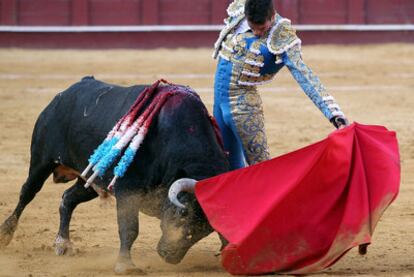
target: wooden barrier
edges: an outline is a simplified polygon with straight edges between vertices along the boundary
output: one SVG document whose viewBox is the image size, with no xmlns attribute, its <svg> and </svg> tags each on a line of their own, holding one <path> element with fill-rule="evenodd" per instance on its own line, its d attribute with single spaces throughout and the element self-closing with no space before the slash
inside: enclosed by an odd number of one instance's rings
<svg viewBox="0 0 414 277">
<path fill-rule="evenodd" d="M 135 48 L 174 47 L 211 47 L 226 15 L 226 8 L 231 1 L 227 0 L 35 0 L 0 0 L 0 47 L 49 47 L 104 48 L 108 47 Z M 404 29 L 394 28 L 387 30 L 349 29 L 349 26 L 380 25 L 410 26 L 414 25 L 414 0 L 409 0 L 275 0 L 276 8 L 281 15 L 291 19 L 298 28 L 301 37 L 306 44 L 319 43 L 366 43 L 389 42 L 414 42 L 414 31 L 409 28 Z M 26 28 L 28 26 L 53 26 L 56 31 L 44 31 Z M 169 27 L 168 34 L 162 30 L 157 30 L 156 26 Z M 122 26 L 132 29 L 128 31 L 116 30 Z M 62 33 L 65 27 L 86 27 L 69 29 Z M 194 26 L 184 31 L 180 26 Z M 156 27 L 151 33 L 150 26 Z M 202 26 L 211 26 L 210 30 Z M 339 28 L 334 26 L 344 26 Z"/>
</svg>

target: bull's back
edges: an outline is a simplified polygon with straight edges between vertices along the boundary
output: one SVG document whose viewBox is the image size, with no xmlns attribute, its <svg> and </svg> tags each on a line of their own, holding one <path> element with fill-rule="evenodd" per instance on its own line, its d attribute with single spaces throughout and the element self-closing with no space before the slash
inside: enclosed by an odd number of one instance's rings
<svg viewBox="0 0 414 277">
<path fill-rule="evenodd" d="M 106 83 L 96 80 L 92 77 L 85 77 L 80 82 L 76 83 L 64 91 L 58 94 L 39 116 L 33 133 L 32 144 L 32 155 L 45 155 L 49 158 L 56 159 L 61 163 L 72 167 L 76 169 L 85 165 L 87 159 L 91 153 L 105 137 L 115 124 L 128 110 L 145 86 L 141 86 L 123 87 Z"/>
<path fill-rule="evenodd" d="M 116 123 L 129 109 L 146 86 L 122 87 L 101 82 L 89 77 L 75 84 L 57 96 L 42 113 L 37 122 L 32 142 L 32 156 L 56 161 L 80 172 L 87 166 L 88 158 L 104 139 Z M 221 173 L 221 169 L 214 170 L 210 164 L 222 165 L 226 159 L 217 141 L 214 129 L 209 119 L 207 110 L 199 98 L 194 93 L 182 92 L 170 97 L 153 121 L 139 153 L 139 164 L 134 172 L 144 179 L 148 176 L 156 176 L 163 175 L 165 180 L 155 180 L 148 182 L 156 184 L 169 182 L 180 168 L 194 178 L 199 177 L 209 177 Z M 205 175 L 205 167 L 211 168 L 211 173 Z M 159 174 L 160 168 L 165 174 Z M 225 168 L 225 165 L 217 167 Z"/>
<path fill-rule="evenodd" d="M 99 134 L 103 132 L 106 134 L 114 125 L 128 110 L 136 99 L 140 92 L 143 90 L 144 86 L 121 87 L 96 80 L 92 77 L 85 77 L 79 82 L 75 84 L 65 91 L 61 93 L 61 100 L 58 106 L 57 113 L 61 113 L 65 116 L 68 127 L 75 130 L 81 128 L 82 130 L 86 129 L 93 130 Z"/>
</svg>

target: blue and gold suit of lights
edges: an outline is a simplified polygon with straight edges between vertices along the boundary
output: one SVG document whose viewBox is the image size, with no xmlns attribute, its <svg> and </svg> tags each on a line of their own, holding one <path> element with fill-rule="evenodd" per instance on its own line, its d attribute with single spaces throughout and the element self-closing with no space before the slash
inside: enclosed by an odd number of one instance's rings
<svg viewBox="0 0 414 277">
<path fill-rule="evenodd" d="M 289 20 L 276 14 L 274 24 L 267 34 L 262 37 L 256 37 L 250 30 L 240 30 L 246 25 L 244 11 L 245 0 L 239 0 L 232 2 L 227 10 L 229 16 L 225 21 L 225 26 L 216 42 L 213 57 L 218 59 L 214 88 L 215 92 L 213 113 L 221 130 L 224 141 L 225 150 L 229 152 L 229 161 L 232 169 L 242 168 L 247 164 L 252 165 L 270 158 L 264 125 L 264 117 L 261 97 L 255 87 L 270 81 L 282 67 L 286 66 L 305 93 L 319 109 L 327 119 L 331 120 L 335 116 L 345 117 L 334 98 L 328 94 L 318 78 L 302 60 L 301 55 L 301 42 Z"/>
</svg>

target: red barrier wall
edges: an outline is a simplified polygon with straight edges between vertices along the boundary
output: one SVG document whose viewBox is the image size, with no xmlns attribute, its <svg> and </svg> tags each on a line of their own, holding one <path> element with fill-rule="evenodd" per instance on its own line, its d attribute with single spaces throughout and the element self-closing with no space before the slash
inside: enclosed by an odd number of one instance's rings
<svg viewBox="0 0 414 277">
<path fill-rule="evenodd" d="M 0 0 L 0 25 L 7 25 L 138 25 L 215 24 L 221 24 L 225 14 L 225 9 L 230 1 L 222 0 Z M 414 24 L 414 0 L 408 0 L 276 0 L 276 7 L 281 14 L 289 18 L 296 24 Z"/>
<path fill-rule="evenodd" d="M 226 8 L 231 1 L 227 0 L 0 0 L 0 26 L 100 26 L 181 25 L 217 25 L 223 23 Z M 414 0 L 275 0 L 276 8 L 281 15 L 290 18 L 295 25 L 304 24 L 414 24 Z M 106 47 L 154 47 L 151 45 L 178 47 L 211 46 L 218 31 L 202 32 L 172 32 L 172 34 L 143 33 L 135 32 L 123 34 L 102 32 L 85 34 L 76 32 L 68 34 L 52 33 L 8 32 L 0 31 L 0 46 L 7 47 L 13 46 L 34 47 L 81 47 L 98 48 L 103 47 L 101 39 Z M 306 31 L 299 34 L 308 43 L 352 43 L 414 41 L 414 31 L 382 32 L 340 31 Z M 168 37 L 174 41 L 165 42 L 160 36 Z M 191 39 L 184 37 L 190 35 Z"/>
<path fill-rule="evenodd" d="M 24 25 L 28 26 L 39 25 L 57 25 L 61 26 L 76 25 L 170 25 L 182 24 L 184 25 L 199 24 L 221 24 L 224 17 L 228 2 L 221 0 L 0 0 L 0 8 L 1 12 L 0 25 Z"/>
</svg>

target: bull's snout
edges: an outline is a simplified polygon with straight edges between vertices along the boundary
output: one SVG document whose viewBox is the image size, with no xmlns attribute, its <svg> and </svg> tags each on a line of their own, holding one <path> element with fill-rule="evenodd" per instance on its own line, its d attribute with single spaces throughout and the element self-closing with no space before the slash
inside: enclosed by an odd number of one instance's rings
<svg viewBox="0 0 414 277">
<path fill-rule="evenodd" d="M 159 255 L 163 258 L 165 262 L 172 264 L 177 264 L 181 262 L 185 255 L 187 251 L 183 249 L 178 249 L 175 251 L 174 251 L 171 249 L 164 247 L 163 246 L 160 242 L 157 247 L 157 251 Z"/>
</svg>

